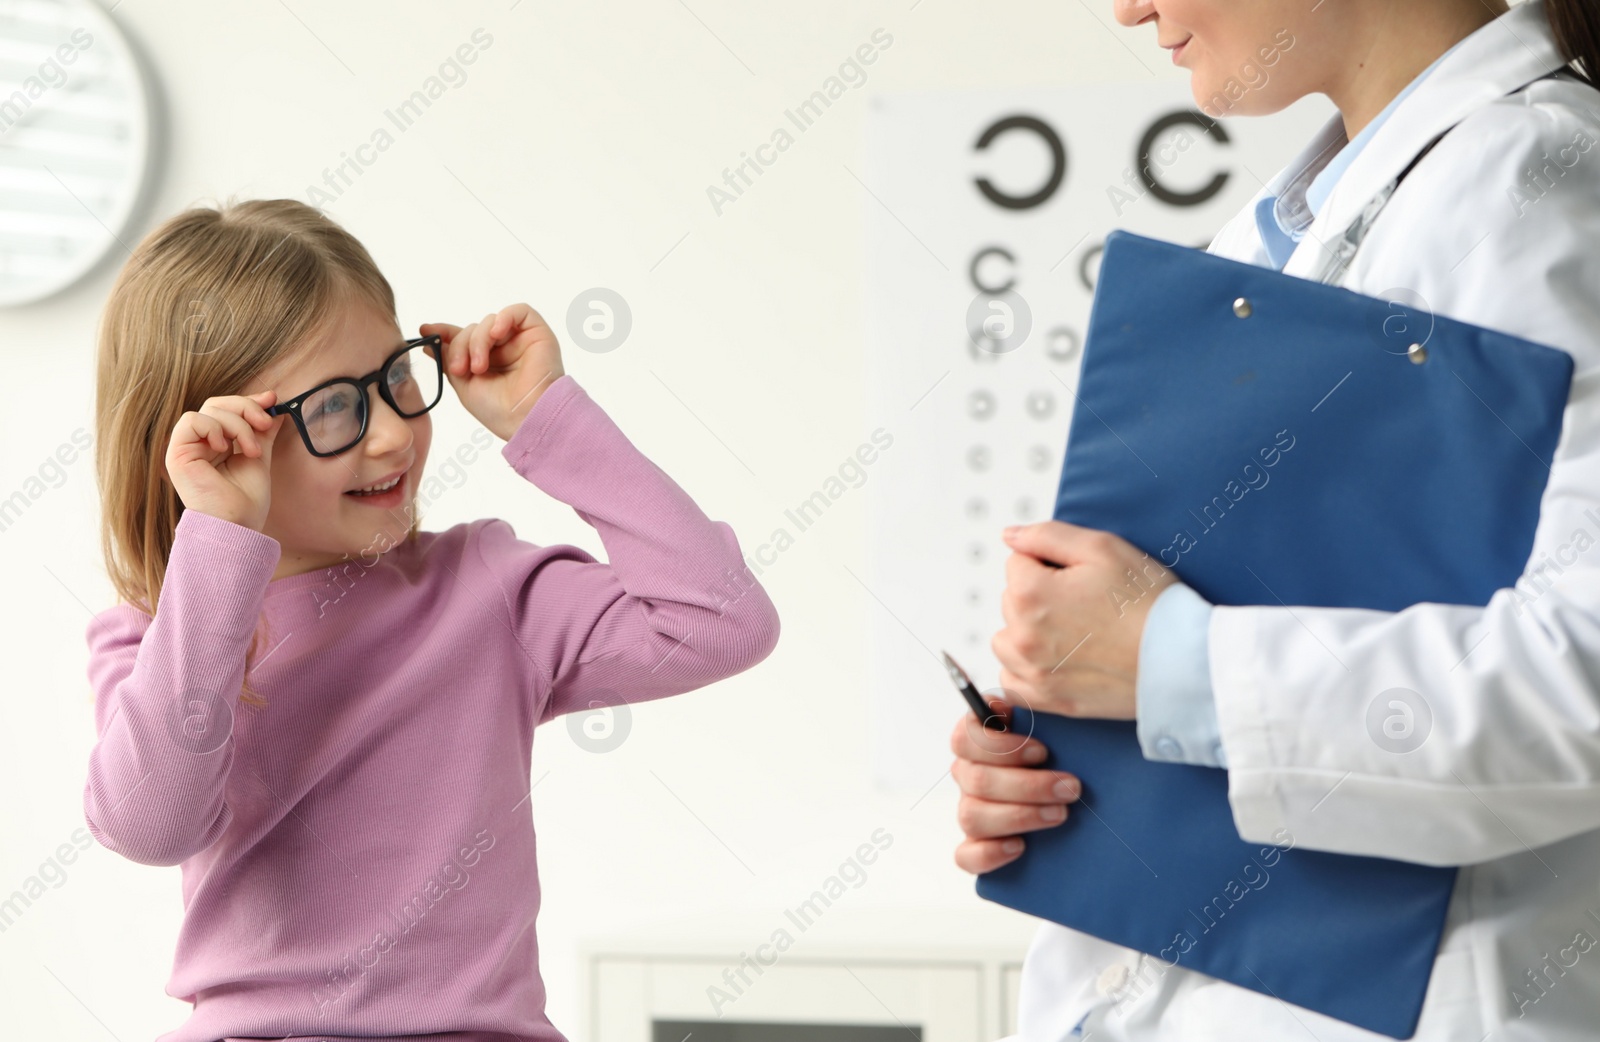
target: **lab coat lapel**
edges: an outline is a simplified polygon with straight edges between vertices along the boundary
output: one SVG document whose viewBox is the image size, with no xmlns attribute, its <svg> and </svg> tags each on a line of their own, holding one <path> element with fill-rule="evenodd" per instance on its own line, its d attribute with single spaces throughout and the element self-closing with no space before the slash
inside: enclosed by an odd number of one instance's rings
<svg viewBox="0 0 1600 1042">
<path fill-rule="evenodd" d="M 1365 205 L 1436 136 L 1480 108 L 1565 64 L 1549 27 L 1544 0 L 1527 0 L 1473 33 L 1399 104 L 1337 181 L 1322 208 L 1283 269 L 1284 273 L 1314 278 L 1330 254 L 1333 246 L 1360 214 Z"/>
</svg>

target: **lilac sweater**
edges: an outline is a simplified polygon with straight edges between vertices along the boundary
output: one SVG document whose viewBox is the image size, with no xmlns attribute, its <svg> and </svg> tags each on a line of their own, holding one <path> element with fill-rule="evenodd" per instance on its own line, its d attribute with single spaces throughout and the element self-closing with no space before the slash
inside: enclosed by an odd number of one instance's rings
<svg viewBox="0 0 1600 1042">
<path fill-rule="evenodd" d="M 87 633 L 98 740 L 90 755 L 83 805 L 89 829 L 99 843 L 140 864 L 182 866 L 184 915 L 167 993 L 195 1004 L 187 1021 L 159 1042 L 208 1042 L 238 1038 L 366 1040 L 427 1035 L 438 1042 L 547 1042 L 564 1038 L 545 1016 L 534 926 L 540 900 L 529 792 L 534 728 L 562 713 L 684 693 L 750 668 L 768 656 L 780 634 L 775 606 L 746 568 L 732 528 L 708 518 L 681 488 L 642 454 L 569 374 L 543 393 L 501 454 L 523 476 L 597 528 L 610 564 L 572 545 L 535 546 L 498 518 L 460 524 L 337 567 L 272 580 L 281 548 L 270 536 L 191 510 L 181 515 L 156 617 L 121 603 L 97 616 Z M 263 612 L 270 630 L 251 667 L 252 686 L 270 702 L 260 710 L 236 702 L 253 627 Z"/>
</svg>

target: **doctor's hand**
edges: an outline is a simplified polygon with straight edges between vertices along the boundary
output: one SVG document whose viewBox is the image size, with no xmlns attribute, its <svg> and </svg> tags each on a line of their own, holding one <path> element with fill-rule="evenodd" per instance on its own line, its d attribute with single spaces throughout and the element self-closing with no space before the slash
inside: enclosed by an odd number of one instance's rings
<svg viewBox="0 0 1600 1042">
<path fill-rule="evenodd" d="M 957 812 L 959 826 L 967 838 L 956 847 L 955 862 L 965 871 L 982 874 L 1016 859 L 1025 846 L 1019 833 L 1053 827 L 1066 819 L 1068 807 L 1081 794 L 1081 783 L 1073 774 L 1036 767 L 1048 754 L 1040 741 L 1012 733 L 986 730 L 971 712 L 963 713 L 951 737 L 951 748 L 958 758 L 950 769 L 962 793 Z M 990 700 L 1008 719 L 1011 714 L 1000 699 Z"/>
<path fill-rule="evenodd" d="M 1006 565 L 1007 584 L 1000 601 L 1005 625 L 990 641 L 1001 666 L 1000 687 L 1031 709 L 1077 717 L 1135 719 L 1138 654 L 1144 623 L 1157 594 L 1179 579 L 1158 561 L 1114 533 L 1053 521 L 1009 528 L 1003 537 L 1013 551 Z"/>
<path fill-rule="evenodd" d="M 481 322 L 460 327 L 445 323 L 424 323 L 418 328 L 422 336 L 441 335 L 445 374 L 468 413 L 503 440 L 509 441 L 543 392 L 564 374 L 557 337 L 542 317 L 529 304 L 517 303 L 485 316 Z"/>
</svg>

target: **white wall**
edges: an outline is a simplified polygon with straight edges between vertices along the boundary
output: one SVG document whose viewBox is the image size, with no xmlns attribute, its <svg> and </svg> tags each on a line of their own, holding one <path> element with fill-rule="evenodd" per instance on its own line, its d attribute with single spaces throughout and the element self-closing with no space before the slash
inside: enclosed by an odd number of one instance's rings
<svg viewBox="0 0 1600 1042">
<path fill-rule="evenodd" d="M 1109 3 L 825 0 L 799 7 L 714 0 L 491 4 L 122 1 L 114 13 L 142 45 L 164 88 L 171 126 L 170 150 L 152 209 L 128 241 L 184 206 L 233 194 L 304 197 L 476 28 L 493 36 L 468 73 L 328 208 L 369 247 L 396 287 L 403 327 L 434 320 L 466 322 L 514 301 L 528 300 L 558 327 L 575 292 L 600 284 L 624 294 L 635 316 L 631 340 L 608 355 L 566 348 L 566 366 L 646 453 L 749 545 L 838 466 L 878 421 L 863 411 L 860 216 L 860 128 L 867 91 L 1126 80 L 1173 75 L 1149 25 L 1133 32 L 1115 25 Z M 763 579 L 784 618 L 781 646 L 756 670 L 685 697 L 636 708 L 629 740 L 605 756 L 578 750 L 561 724 L 539 731 L 533 772 L 545 903 L 539 926 L 552 1019 L 577 1036 L 579 938 L 714 910 L 748 910 L 751 946 L 766 940 L 774 914 L 804 897 L 879 826 L 896 838 L 863 887 L 844 899 L 857 908 L 974 909 L 971 879 L 953 866 L 955 785 L 946 777 L 931 793 L 874 791 L 867 756 L 864 632 L 874 604 L 840 563 L 862 573 L 864 498 L 848 497 Z M 88 615 L 113 603 L 99 559 L 93 465 L 84 458 L 0 538 L 8 696 L 0 736 L 0 895 L 21 884 L 82 823 L 81 790 L 94 733 L 84 667 Z M 146 1039 L 177 1025 L 188 1007 L 163 995 L 180 918 L 179 869 L 136 866 L 94 846 L 0 938 L 0 1002 L 10 1036 Z M 91 431 L 94 326 L 116 266 L 110 262 L 58 298 L 0 314 L 5 365 L 0 496 L 17 489 L 79 426 Z M 879 26 L 894 36 L 865 85 L 834 108 L 743 197 L 716 216 L 705 191 Z M 589 528 L 489 455 L 429 515 L 431 529 L 490 514 L 511 519 L 522 538 L 602 549 Z M 438 447 L 465 441 L 470 419 L 453 401 L 436 413 Z M 955 721 L 955 693 L 936 684 L 928 704 Z M 1021 926 L 1020 916 L 990 908 L 994 921 Z"/>
</svg>

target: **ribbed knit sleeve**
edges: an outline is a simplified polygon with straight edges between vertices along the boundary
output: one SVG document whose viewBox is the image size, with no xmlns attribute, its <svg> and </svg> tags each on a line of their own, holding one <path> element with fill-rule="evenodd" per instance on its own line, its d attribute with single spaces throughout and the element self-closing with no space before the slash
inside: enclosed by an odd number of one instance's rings
<svg viewBox="0 0 1600 1042">
<path fill-rule="evenodd" d="M 643 701 L 689 691 L 750 668 L 770 654 L 781 632 L 776 608 L 745 564 L 731 526 L 708 518 L 683 489 L 640 452 L 568 373 L 548 387 L 501 453 L 519 473 L 549 495 L 567 504 L 599 533 L 610 563 L 601 563 L 581 548 L 565 545 L 542 547 L 517 539 L 511 525 L 498 519 L 484 523 L 476 541 L 484 564 L 500 589 L 509 627 L 528 654 L 544 697 L 538 720 L 597 706 Z"/>
<path fill-rule="evenodd" d="M 94 694 L 97 741 L 90 754 L 83 806 L 90 833 L 104 846 L 138 863 L 173 866 L 211 845 L 225 831 L 231 816 L 223 795 L 233 758 L 232 724 L 245 667 L 246 653 L 281 550 L 277 541 L 251 529 L 189 509 L 180 516 L 155 618 L 124 604 L 99 614 L 88 628 L 88 676 Z"/>
</svg>

